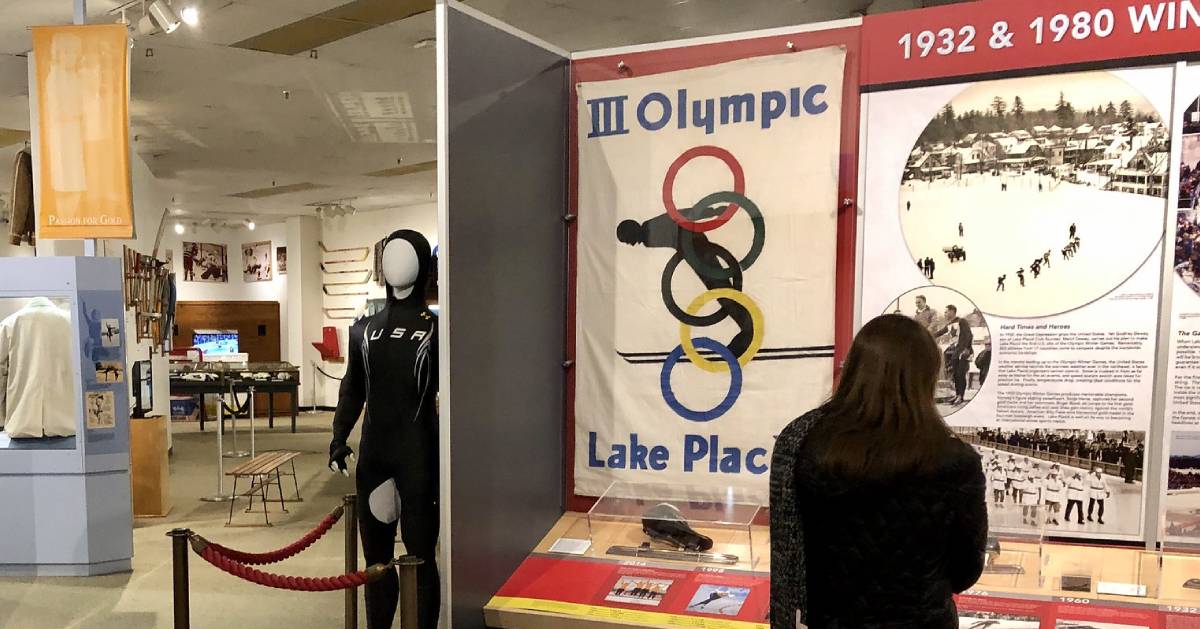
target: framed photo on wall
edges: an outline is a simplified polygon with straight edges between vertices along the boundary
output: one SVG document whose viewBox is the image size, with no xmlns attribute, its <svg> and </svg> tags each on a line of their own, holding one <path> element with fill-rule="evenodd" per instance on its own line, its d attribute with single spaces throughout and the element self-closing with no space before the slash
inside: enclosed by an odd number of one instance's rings
<svg viewBox="0 0 1200 629">
<path fill-rule="evenodd" d="M 222 244 L 208 243 L 183 242 L 183 281 L 212 282 L 228 282 L 227 253 L 227 246 Z"/>
<path fill-rule="evenodd" d="M 248 282 L 270 281 L 272 277 L 272 249 L 270 241 L 261 241 L 257 242 L 247 243 L 242 244 L 243 264 L 243 281 Z"/>
<path fill-rule="evenodd" d="M 281 246 L 276 248 L 276 267 L 279 275 L 287 275 L 287 246 Z"/>
</svg>

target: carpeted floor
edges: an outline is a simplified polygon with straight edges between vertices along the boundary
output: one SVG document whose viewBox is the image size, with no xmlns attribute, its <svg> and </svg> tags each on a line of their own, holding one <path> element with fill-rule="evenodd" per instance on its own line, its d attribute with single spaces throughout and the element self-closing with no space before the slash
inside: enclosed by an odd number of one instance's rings
<svg viewBox="0 0 1200 629">
<path fill-rule="evenodd" d="M 229 504 L 200 502 L 199 498 L 216 491 L 216 437 L 212 423 L 203 434 L 195 424 L 176 424 L 171 462 L 171 491 L 174 508 L 167 518 L 135 520 L 133 572 L 125 574 L 87 578 L 0 578 L 0 627 L 7 629 L 138 629 L 172 627 L 172 580 L 170 541 L 164 534 L 174 527 L 188 527 L 219 543 L 243 550 L 258 551 L 279 548 L 302 536 L 341 502 L 342 495 L 354 492 L 353 479 L 330 473 L 326 467 L 330 420 L 330 413 L 302 414 L 296 435 L 288 432 L 287 420 L 277 422 L 275 430 L 258 429 L 257 450 L 284 449 L 302 452 L 295 465 L 304 502 L 287 504 L 289 513 L 280 513 L 278 502 L 271 507 L 272 528 L 225 528 Z M 199 629 L 234 629 L 242 627 L 334 628 L 343 626 L 343 593 L 297 593 L 260 587 L 224 574 L 192 554 L 190 558 L 192 627 Z M 340 575 L 344 565 L 344 532 L 340 523 L 325 538 L 297 557 L 272 567 L 272 571 L 305 576 Z M 243 513 L 244 499 L 235 513 L 234 524 L 261 524 L 262 513 Z M 238 446 L 248 448 L 248 440 L 242 434 Z M 246 459 L 226 459 L 229 466 Z"/>
</svg>

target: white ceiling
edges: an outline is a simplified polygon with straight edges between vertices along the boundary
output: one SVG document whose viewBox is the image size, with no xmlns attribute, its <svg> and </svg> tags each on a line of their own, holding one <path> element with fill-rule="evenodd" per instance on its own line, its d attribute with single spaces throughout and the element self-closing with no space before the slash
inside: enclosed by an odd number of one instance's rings
<svg viewBox="0 0 1200 629">
<path fill-rule="evenodd" d="M 435 34 L 432 11 L 354 35 L 319 48 L 315 59 L 305 53 L 289 56 L 233 48 L 228 45 L 344 4 L 346 0 L 172 0 L 175 6 L 198 5 L 202 22 L 196 27 L 181 26 L 178 32 L 138 38 L 132 51 L 131 116 L 135 150 L 174 200 L 176 209 L 193 215 L 270 218 L 314 212 L 311 204 L 346 200 L 363 211 L 432 201 L 435 190 L 435 172 L 429 171 L 397 177 L 366 177 L 365 173 L 435 160 L 435 64 L 433 47 L 414 48 L 414 44 Z M 754 0 L 470 0 L 466 3 L 564 48 L 582 50 L 716 34 L 847 17 L 856 12 L 910 8 L 922 0 Z M 0 0 L 0 127 L 29 129 L 25 53 L 31 48 L 27 25 L 70 23 L 72 0 Z M 255 199 L 234 198 L 231 193 L 306 182 L 325 186 L 320 189 Z M 90 22 L 115 21 L 116 0 L 88 0 Z M 16 148 L 0 150 L 4 164 Z M 8 191 L 8 181 L 0 179 L 0 191 Z M 8 176 L 9 167 L 0 167 L 0 178 Z"/>
</svg>

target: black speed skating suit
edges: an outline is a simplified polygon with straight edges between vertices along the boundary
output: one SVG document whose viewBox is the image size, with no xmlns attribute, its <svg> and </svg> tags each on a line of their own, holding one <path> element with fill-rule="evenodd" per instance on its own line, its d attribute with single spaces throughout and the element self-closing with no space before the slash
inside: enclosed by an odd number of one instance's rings
<svg viewBox="0 0 1200 629">
<path fill-rule="evenodd" d="M 435 397 L 438 388 L 436 318 L 426 306 L 424 289 L 431 270 L 431 247 L 420 233 L 401 229 L 388 237 L 388 243 L 401 238 L 413 246 L 419 262 L 418 276 L 410 296 L 398 300 L 389 285 L 386 307 L 375 315 L 360 318 L 350 327 L 347 371 L 340 388 L 330 447 L 330 463 L 343 469 L 351 451 L 346 442 L 365 405 L 356 476 L 360 536 L 367 564 L 386 563 L 394 557 L 398 510 L 399 528 L 407 552 L 425 561 L 418 570 L 419 628 L 437 628 L 440 603 L 440 586 L 435 554 L 439 527 L 438 498 L 438 432 Z M 399 584 L 395 570 L 383 579 L 365 587 L 367 629 L 390 629 L 397 605 Z"/>
</svg>

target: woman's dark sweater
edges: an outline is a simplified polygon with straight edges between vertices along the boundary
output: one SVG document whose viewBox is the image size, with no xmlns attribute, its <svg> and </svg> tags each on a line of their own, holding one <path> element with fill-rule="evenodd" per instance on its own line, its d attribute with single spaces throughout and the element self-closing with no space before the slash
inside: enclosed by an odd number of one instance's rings
<svg viewBox="0 0 1200 629">
<path fill-rule="evenodd" d="M 958 621 L 952 595 L 974 585 L 983 570 L 987 525 L 985 481 L 979 456 L 971 447 L 948 435 L 944 465 L 924 475 L 905 475 L 882 481 L 848 481 L 815 464 L 804 447 L 795 461 L 795 499 L 803 530 L 802 543 L 806 561 L 807 608 L 804 616 L 811 629 L 957 629 Z M 775 538 L 772 543 L 789 543 Z"/>
</svg>

